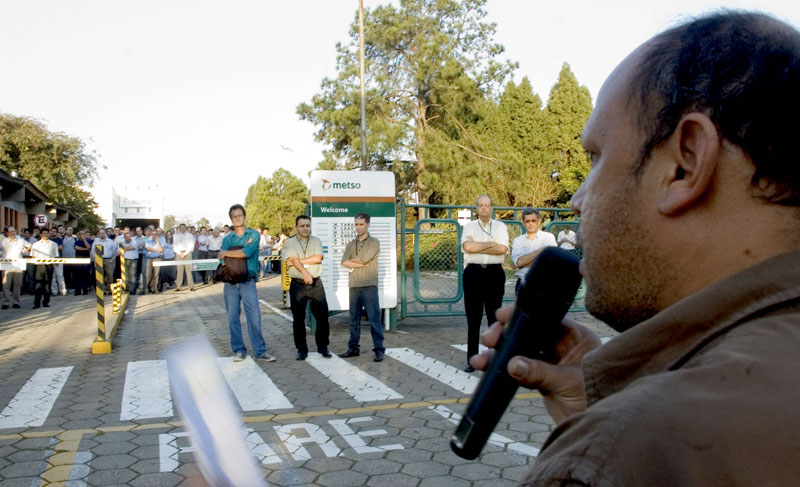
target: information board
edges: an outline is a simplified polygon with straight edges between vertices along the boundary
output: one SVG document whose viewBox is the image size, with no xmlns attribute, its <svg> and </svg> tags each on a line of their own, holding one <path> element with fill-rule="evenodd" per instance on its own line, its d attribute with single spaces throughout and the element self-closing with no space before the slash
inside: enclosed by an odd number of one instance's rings
<svg viewBox="0 0 800 487">
<path fill-rule="evenodd" d="M 397 307 L 397 276 L 395 179 L 393 172 L 377 171 L 312 171 L 311 176 L 311 200 L 312 234 L 321 239 L 323 246 L 322 277 L 329 309 L 334 310 L 347 310 L 349 306 L 348 269 L 340 265 L 346 245 L 356 237 L 354 218 L 358 212 L 367 212 L 371 217 L 369 234 L 380 241 L 380 253 L 378 259 L 379 283 L 379 300 L 381 309 Z"/>
</svg>

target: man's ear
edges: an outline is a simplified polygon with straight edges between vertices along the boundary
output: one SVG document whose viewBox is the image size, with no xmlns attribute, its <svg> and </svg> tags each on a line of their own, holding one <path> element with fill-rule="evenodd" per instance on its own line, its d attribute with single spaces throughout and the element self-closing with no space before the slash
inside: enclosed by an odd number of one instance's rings
<svg viewBox="0 0 800 487">
<path fill-rule="evenodd" d="M 705 114 L 693 112 L 683 116 L 671 137 L 667 140 L 665 148 L 670 157 L 670 171 L 665 178 L 658 202 L 659 211 L 665 215 L 675 215 L 687 209 L 702 198 L 712 183 L 716 170 L 720 148 L 719 134 L 713 122 Z"/>
</svg>

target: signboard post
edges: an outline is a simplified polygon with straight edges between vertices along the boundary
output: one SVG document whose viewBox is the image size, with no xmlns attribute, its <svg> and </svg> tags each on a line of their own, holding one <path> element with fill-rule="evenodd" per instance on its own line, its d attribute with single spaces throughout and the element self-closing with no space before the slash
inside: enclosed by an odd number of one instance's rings
<svg viewBox="0 0 800 487">
<path fill-rule="evenodd" d="M 397 304 L 396 204 L 394 174 L 386 171 L 312 171 L 311 176 L 311 201 L 312 233 L 321 239 L 323 246 L 323 268 L 322 277 L 330 310 L 347 310 L 349 305 L 348 270 L 340 265 L 346 244 L 356 237 L 354 218 L 357 213 L 366 212 L 371 216 L 369 234 L 380 241 L 380 253 L 378 259 L 379 283 L 379 302 L 382 310 L 395 308 Z M 389 328 L 388 312 L 385 312 L 385 322 Z"/>
</svg>

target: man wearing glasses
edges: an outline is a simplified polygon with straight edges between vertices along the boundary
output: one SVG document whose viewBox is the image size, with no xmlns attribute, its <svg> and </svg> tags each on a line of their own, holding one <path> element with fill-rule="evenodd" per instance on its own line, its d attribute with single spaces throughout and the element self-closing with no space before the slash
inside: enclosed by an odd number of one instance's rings
<svg viewBox="0 0 800 487">
<path fill-rule="evenodd" d="M 248 279 L 244 282 L 234 284 L 226 282 L 224 286 L 224 299 L 228 317 L 232 347 L 234 354 L 234 362 L 240 362 L 245 359 L 247 350 L 243 339 L 240 320 L 241 307 L 243 303 L 250 341 L 254 349 L 254 357 L 269 362 L 276 361 L 275 357 L 267 354 L 265 342 L 262 335 L 261 322 L 261 314 L 259 306 L 256 284 L 258 273 L 258 262 L 259 232 L 245 227 L 245 210 L 242 205 L 236 204 L 229 209 L 229 213 L 233 226 L 233 230 L 225 235 L 218 258 L 247 259 L 246 264 L 248 275 Z"/>
<path fill-rule="evenodd" d="M 518 278 L 516 283 L 515 294 L 518 294 L 522 281 L 529 269 L 529 267 L 543 249 L 549 246 L 557 246 L 554 235 L 546 231 L 539 231 L 540 217 L 538 210 L 531 208 L 527 208 L 522 211 L 522 217 L 523 223 L 526 233 L 515 238 L 512 243 L 511 257 L 514 264 L 519 269 L 515 274 Z"/>
</svg>

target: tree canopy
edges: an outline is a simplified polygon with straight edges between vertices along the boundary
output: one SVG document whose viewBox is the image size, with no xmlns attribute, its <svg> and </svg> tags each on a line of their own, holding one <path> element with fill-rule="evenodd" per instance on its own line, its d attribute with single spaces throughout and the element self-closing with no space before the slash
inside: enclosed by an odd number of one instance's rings
<svg viewBox="0 0 800 487">
<path fill-rule="evenodd" d="M 492 40 L 496 25 L 484 22 L 486 0 L 401 0 L 398 6 L 381 6 L 365 11 L 365 64 L 367 83 L 367 141 L 370 169 L 391 170 L 396 174 L 398 194 L 423 203 L 462 204 L 484 193 L 492 195 L 497 206 L 545 206 L 566 204 L 589 171 L 589 159 L 580 144 L 580 133 L 593 108 L 587 87 L 581 86 L 565 62 L 545 105 L 525 77 L 519 84 L 506 81 L 516 67 L 514 62 L 497 60 L 504 48 Z M 350 44 L 337 44 L 337 78 L 323 80 L 319 94 L 296 108 L 300 117 L 318 127 L 315 139 L 326 144 L 319 169 L 355 169 L 360 167 L 360 103 L 358 69 L 358 21 L 350 25 Z"/>
<path fill-rule="evenodd" d="M 93 185 L 96 175 L 96 159 L 95 154 L 87 150 L 83 141 L 77 138 L 61 133 L 49 131 L 42 122 L 32 118 L 0 113 L 0 167 L 7 171 L 16 170 L 22 178 L 28 179 L 46 194 L 55 203 L 65 206 L 79 217 L 78 225 L 82 227 L 96 228 L 104 223 L 95 212 L 97 205 L 91 194 L 85 189 Z"/>
<path fill-rule="evenodd" d="M 296 216 L 304 213 L 310 197 L 308 189 L 301 179 L 295 176 L 287 170 L 281 168 L 275 171 L 269 179 L 259 176 L 255 184 L 249 186 L 245 202 L 246 218 L 247 226 L 253 228 L 269 228 L 271 233 L 276 233 L 280 231 L 288 232 L 293 228 Z"/>
<path fill-rule="evenodd" d="M 399 192 L 410 196 L 416 194 L 421 201 L 427 201 L 437 177 L 425 173 L 438 169 L 429 165 L 427 144 L 443 141 L 441 131 L 452 127 L 452 117 L 460 115 L 465 102 L 494 92 L 512 72 L 517 64 L 497 60 L 504 47 L 493 42 L 495 24 L 483 22 L 486 0 L 401 0 L 399 6 L 387 5 L 365 10 L 365 66 L 367 82 L 367 142 L 370 168 L 395 171 Z M 316 134 L 317 140 L 327 144 L 321 169 L 352 169 L 360 166 L 360 106 L 358 48 L 358 22 L 354 19 L 349 32 L 351 40 L 348 45 L 337 44 L 337 79 L 323 79 L 320 92 L 310 102 L 298 105 L 299 117 L 320 127 Z"/>
</svg>

